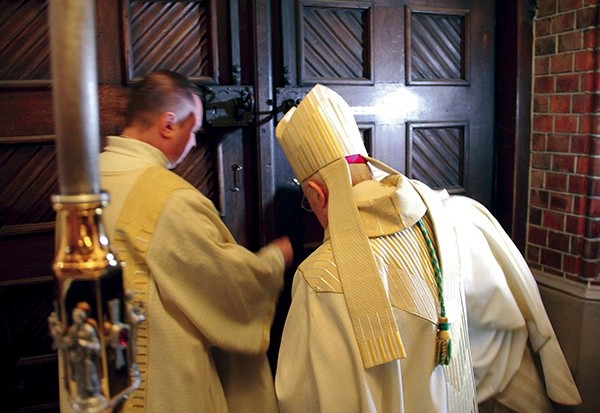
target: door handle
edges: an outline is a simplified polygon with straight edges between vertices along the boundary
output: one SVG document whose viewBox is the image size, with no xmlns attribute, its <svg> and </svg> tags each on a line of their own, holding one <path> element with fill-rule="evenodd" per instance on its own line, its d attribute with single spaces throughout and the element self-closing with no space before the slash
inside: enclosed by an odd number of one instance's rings
<svg viewBox="0 0 600 413">
<path fill-rule="evenodd" d="M 241 174 L 242 169 L 243 169 L 241 165 L 235 164 L 231 166 L 231 167 L 233 178 L 233 186 L 229 188 L 232 192 L 239 192 L 240 190 L 240 183 L 242 179 L 242 172 Z"/>
</svg>

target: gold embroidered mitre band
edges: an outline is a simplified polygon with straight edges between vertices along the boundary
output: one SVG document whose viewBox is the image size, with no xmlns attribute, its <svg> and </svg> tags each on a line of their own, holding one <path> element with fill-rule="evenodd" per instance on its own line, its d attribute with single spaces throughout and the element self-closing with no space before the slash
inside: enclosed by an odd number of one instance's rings
<svg viewBox="0 0 600 413">
<path fill-rule="evenodd" d="M 321 85 L 316 85 L 296 108 L 292 108 L 279 123 L 276 129 L 276 135 L 297 179 L 302 181 L 318 171 L 330 190 L 328 216 L 332 248 L 347 306 L 362 359 L 365 369 L 405 357 L 405 353 L 391 304 L 377 267 L 366 232 L 361 223 L 358 210 L 353 199 L 350 172 L 345 156 L 360 154 L 379 168 L 392 172 L 397 172 L 368 156 L 362 138 L 349 105 L 337 93 Z"/>
</svg>

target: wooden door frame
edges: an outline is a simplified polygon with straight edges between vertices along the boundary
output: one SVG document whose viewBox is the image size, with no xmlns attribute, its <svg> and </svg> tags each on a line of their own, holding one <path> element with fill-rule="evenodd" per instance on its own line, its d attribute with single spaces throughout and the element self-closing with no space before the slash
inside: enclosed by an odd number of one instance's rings
<svg viewBox="0 0 600 413">
<path fill-rule="evenodd" d="M 260 243 L 263 245 L 275 236 L 275 209 L 274 204 L 276 184 L 275 146 L 276 142 L 275 133 L 275 115 L 273 88 L 274 83 L 273 72 L 272 31 L 278 27 L 272 24 L 271 0 L 253 0 L 254 73 L 256 124 L 256 147 L 258 170 L 257 190 L 258 198 L 259 235 Z"/>
<path fill-rule="evenodd" d="M 494 214 L 522 253 L 525 251 L 528 207 L 531 125 L 530 117 L 531 107 L 533 20 L 535 16 L 537 2 L 533 0 L 507 0 L 497 2 L 496 22 L 495 105 L 495 164 L 493 198 Z"/>
<path fill-rule="evenodd" d="M 495 118 L 495 137 L 493 205 L 492 211 L 520 250 L 525 251 L 529 182 L 531 89 L 532 75 L 532 34 L 536 0 L 496 0 Z M 255 0 L 253 5 L 255 84 L 257 120 L 256 124 L 257 150 L 259 166 L 258 192 L 259 196 L 260 238 L 263 243 L 275 235 L 275 216 L 273 202 L 275 197 L 276 181 L 275 149 L 276 141 L 274 133 L 276 115 L 273 103 L 273 72 L 272 29 L 279 26 L 273 24 L 271 2 L 267 0 Z"/>
</svg>

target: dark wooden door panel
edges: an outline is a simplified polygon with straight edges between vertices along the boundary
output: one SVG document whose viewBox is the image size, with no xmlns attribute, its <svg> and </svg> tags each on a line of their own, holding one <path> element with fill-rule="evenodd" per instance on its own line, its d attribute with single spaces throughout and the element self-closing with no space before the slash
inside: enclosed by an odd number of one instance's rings
<svg viewBox="0 0 600 413">
<path fill-rule="evenodd" d="M 1 330 L 0 349 L 2 356 L 0 360 L 1 375 L 0 402 L 4 411 L 11 412 L 29 409 L 38 411 L 58 411 L 58 401 L 57 358 L 52 348 L 46 320 L 52 310 L 53 294 L 53 280 L 51 276 L 47 276 L 15 281 L 0 281 L 0 326 Z"/>
<path fill-rule="evenodd" d="M 219 1 L 165 1 L 131 0 L 125 2 L 123 18 L 127 72 L 130 79 L 141 77 L 155 70 L 162 69 L 174 70 L 192 79 L 216 82 L 218 67 L 217 58 L 220 44 L 217 35 L 217 20 L 215 15 Z"/>
</svg>

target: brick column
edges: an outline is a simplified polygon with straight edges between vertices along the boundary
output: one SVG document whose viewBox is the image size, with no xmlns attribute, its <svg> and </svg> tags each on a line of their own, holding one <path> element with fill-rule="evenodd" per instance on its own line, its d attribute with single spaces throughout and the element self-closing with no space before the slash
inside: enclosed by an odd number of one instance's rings
<svg viewBox="0 0 600 413">
<path fill-rule="evenodd" d="M 546 273 L 588 284 L 600 285 L 600 31 L 600 11 L 597 0 L 539 0 L 534 33 L 533 99 L 529 215 L 526 256 L 531 267 Z"/>
</svg>

